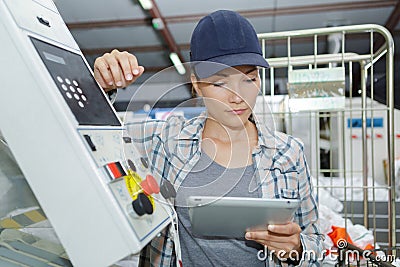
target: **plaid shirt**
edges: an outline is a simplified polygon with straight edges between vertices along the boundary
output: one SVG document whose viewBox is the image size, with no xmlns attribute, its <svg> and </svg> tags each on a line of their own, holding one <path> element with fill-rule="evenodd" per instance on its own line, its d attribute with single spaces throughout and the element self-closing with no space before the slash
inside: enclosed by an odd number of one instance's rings
<svg viewBox="0 0 400 267">
<path fill-rule="evenodd" d="M 302 259 L 299 266 L 321 266 L 321 257 L 323 250 L 323 237 L 320 233 L 317 225 L 318 213 L 316 202 L 313 196 L 313 190 L 310 173 L 306 162 L 302 143 L 291 136 L 278 132 L 271 133 L 268 128 L 256 121 L 258 135 L 258 144 L 252 153 L 252 157 L 257 183 L 261 188 L 263 198 L 278 198 L 301 199 L 301 204 L 295 215 L 294 221 L 301 227 L 302 231 L 300 238 L 304 251 L 313 251 L 317 256 L 316 260 Z M 202 131 L 207 117 L 205 113 L 189 121 L 179 116 L 171 116 L 166 121 L 154 120 L 126 125 L 127 129 L 134 141 L 141 155 L 147 155 L 152 173 L 159 178 L 167 179 L 178 187 L 198 161 L 201 154 Z M 168 267 L 176 265 L 172 232 L 166 228 L 144 248 L 141 253 L 139 266 L 149 266 Z M 265 261 L 267 266 L 282 266 L 278 260 L 269 258 Z"/>
</svg>

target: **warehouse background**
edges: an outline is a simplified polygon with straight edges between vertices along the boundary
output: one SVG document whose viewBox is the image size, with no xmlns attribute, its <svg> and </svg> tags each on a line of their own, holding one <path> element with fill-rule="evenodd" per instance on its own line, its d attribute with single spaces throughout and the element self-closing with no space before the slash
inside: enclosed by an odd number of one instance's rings
<svg viewBox="0 0 400 267">
<path fill-rule="evenodd" d="M 173 0 L 164 1 L 160 0 L 152 0 L 153 10 L 145 10 L 137 0 L 116 0 L 112 1 L 100 0 L 83 1 L 79 0 L 55 0 L 57 7 L 87 59 L 92 66 L 95 58 L 115 48 L 124 51 L 128 51 L 135 54 L 139 62 L 146 68 L 146 73 L 133 85 L 133 89 L 120 92 L 116 104 L 116 108 L 122 111 L 138 86 L 156 73 L 172 65 L 169 55 L 172 51 L 179 56 L 182 62 L 187 62 L 189 58 L 189 46 L 191 34 L 197 22 L 205 15 L 217 9 L 227 9 L 236 11 L 250 20 L 258 33 L 286 31 L 304 29 L 361 24 L 378 24 L 386 27 L 392 34 L 397 44 L 399 40 L 400 3 L 396 0 L 330 0 L 309 0 L 305 1 L 289 0 L 259 0 L 239 1 L 221 0 L 217 1 Z M 355 36 L 346 42 L 346 51 L 353 51 L 361 54 L 369 51 L 369 34 Z M 174 72 L 167 75 L 157 77 L 150 87 L 158 91 L 183 81 L 184 77 Z M 191 97 L 190 90 L 182 89 L 170 94 L 164 99 L 157 103 L 161 106 L 172 106 Z M 285 44 L 277 42 L 268 45 L 266 58 L 286 56 L 287 52 Z M 292 55 L 308 55 L 312 50 L 308 40 L 299 41 L 292 45 Z M 281 77 L 276 77 L 277 82 L 275 92 L 285 94 L 286 73 L 282 73 Z M 375 88 L 384 87 L 385 72 L 379 73 L 378 65 L 375 83 Z M 152 100 L 152 89 L 142 97 L 137 96 L 136 100 L 141 106 Z M 320 54 L 328 53 L 332 45 L 326 38 L 325 44 L 318 47 Z M 399 59 L 397 51 L 395 73 L 397 73 Z M 380 40 L 375 40 L 374 46 L 379 45 Z M 398 85 L 399 75 L 394 78 Z M 357 93 L 357 83 L 353 89 Z M 400 102 L 398 93 L 395 98 Z"/>
</svg>

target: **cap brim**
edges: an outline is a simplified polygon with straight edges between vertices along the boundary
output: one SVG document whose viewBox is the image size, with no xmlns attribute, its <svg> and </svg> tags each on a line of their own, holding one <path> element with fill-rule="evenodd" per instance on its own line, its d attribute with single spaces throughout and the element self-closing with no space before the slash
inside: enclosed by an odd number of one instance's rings
<svg viewBox="0 0 400 267">
<path fill-rule="evenodd" d="M 221 56 L 210 59 L 206 61 L 200 61 L 191 63 L 196 74 L 200 78 L 205 78 L 209 77 L 226 68 L 231 67 L 246 65 L 253 66 L 257 66 L 267 68 L 269 68 L 269 65 L 265 58 L 259 54 L 253 53 L 242 53 L 238 54 L 233 54 Z"/>
</svg>

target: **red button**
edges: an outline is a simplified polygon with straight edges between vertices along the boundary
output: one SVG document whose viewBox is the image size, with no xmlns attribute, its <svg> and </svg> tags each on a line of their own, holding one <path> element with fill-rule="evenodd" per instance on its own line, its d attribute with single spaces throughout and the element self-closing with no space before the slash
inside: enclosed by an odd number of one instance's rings
<svg viewBox="0 0 400 267">
<path fill-rule="evenodd" d="M 142 181 L 141 184 L 140 184 L 144 192 L 148 195 L 154 194 L 158 194 L 160 191 L 159 185 L 158 184 L 154 177 L 151 175 L 147 175 L 145 180 Z"/>
</svg>

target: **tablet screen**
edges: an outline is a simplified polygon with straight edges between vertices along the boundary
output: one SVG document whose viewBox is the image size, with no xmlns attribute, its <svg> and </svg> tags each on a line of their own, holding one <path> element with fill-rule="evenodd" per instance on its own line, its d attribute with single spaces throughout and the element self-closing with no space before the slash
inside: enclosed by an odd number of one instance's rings
<svg viewBox="0 0 400 267">
<path fill-rule="evenodd" d="M 265 230 L 268 224 L 285 224 L 293 220 L 294 215 L 300 204 L 299 200 L 295 199 L 270 199 L 252 198 L 230 197 L 192 196 L 188 198 L 189 214 L 191 222 L 192 231 L 195 235 L 206 236 L 212 236 L 236 238 L 244 238 L 247 229 Z"/>
</svg>

